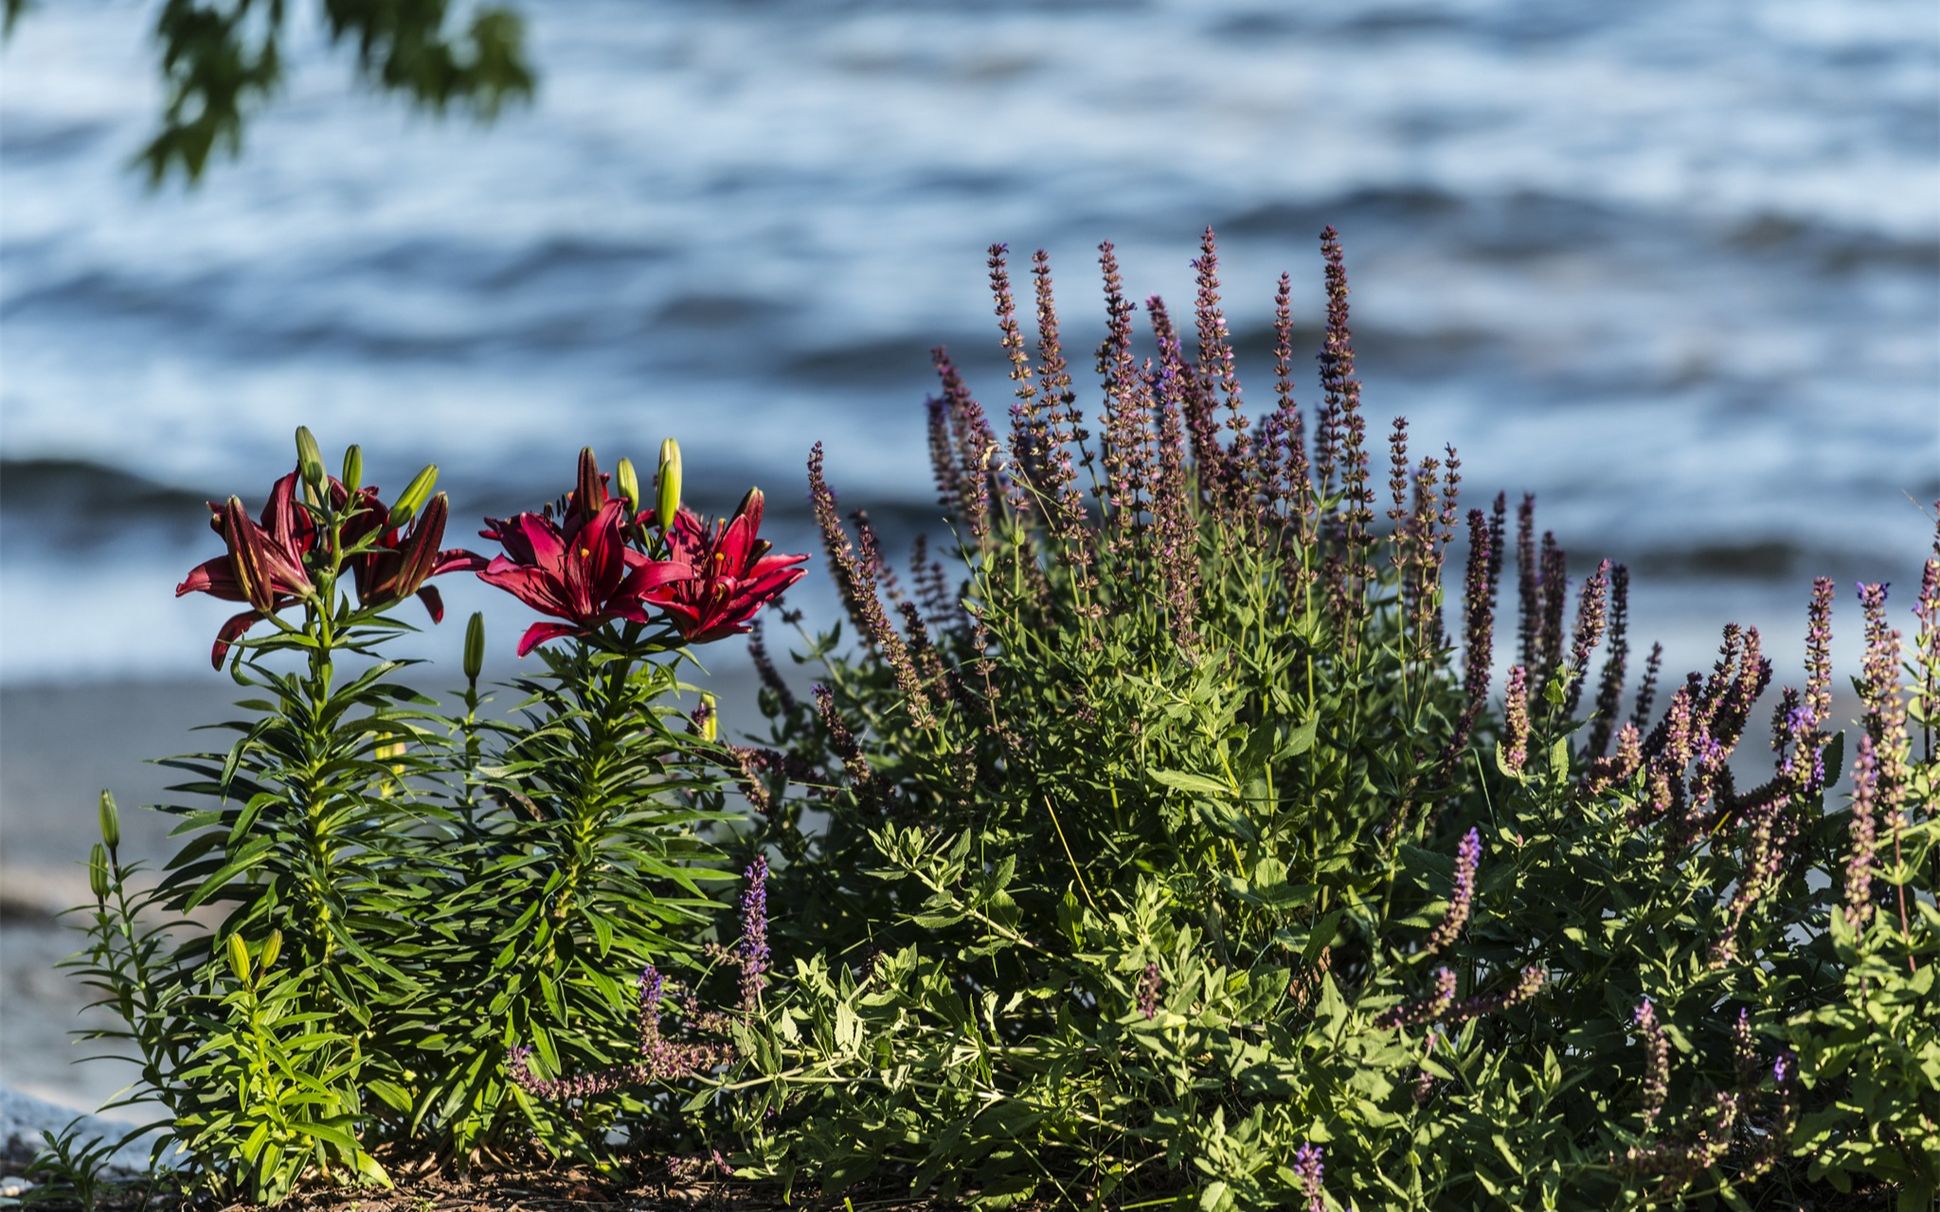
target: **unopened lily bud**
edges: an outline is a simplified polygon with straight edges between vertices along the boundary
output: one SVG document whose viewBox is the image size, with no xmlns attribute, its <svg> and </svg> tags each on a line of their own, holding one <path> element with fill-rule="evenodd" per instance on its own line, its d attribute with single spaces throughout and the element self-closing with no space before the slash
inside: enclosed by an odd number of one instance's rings
<svg viewBox="0 0 1940 1212">
<path fill-rule="evenodd" d="M 341 480 L 348 491 L 354 494 L 362 485 L 361 479 L 363 467 L 361 447 L 353 443 L 346 450 L 343 462 Z"/>
<path fill-rule="evenodd" d="M 700 721 L 702 738 L 709 742 L 717 741 L 719 732 L 717 700 L 714 695 L 705 693 L 701 697 Z"/>
<path fill-rule="evenodd" d="M 751 533 L 758 530 L 765 510 L 765 496 L 757 486 L 747 492 L 737 508 L 735 516 L 748 518 L 748 528 Z"/>
<path fill-rule="evenodd" d="M 266 972 L 273 966 L 280 953 L 283 940 L 280 930 L 272 930 L 261 951 L 259 958 L 260 968 Z"/>
<path fill-rule="evenodd" d="M 641 504 L 640 487 L 636 470 L 630 459 L 622 457 L 618 462 L 616 470 L 617 487 L 628 508 L 629 514 L 638 514 Z"/>
<path fill-rule="evenodd" d="M 102 839 L 110 852 L 118 850 L 120 835 L 117 805 L 110 791 L 104 789 L 99 796 L 99 822 Z"/>
<path fill-rule="evenodd" d="M 448 499 L 444 493 L 437 493 L 432 498 L 399 550 L 400 560 L 394 592 L 400 597 L 415 593 L 431 575 L 439 560 L 439 550 L 448 516 Z"/>
<path fill-rule="evenodd" d="M 89 859 L 89 883 L 91 891 L 98 902 L 105 900 L 110 890 L 109 867 L 107 853 L 101 843 L 95 843 L 91 848 Z"/>
<path fill-rule="evenodd" d="M 407 486 L 392 508 L 386 523 L 386 529 L 394 529 L 405 524 L 429 499 L 437 478 L 438 470 L 436 464 L 427 464 Z"/>
<path fill-rule="evenodd" d="M 244 597 L 259 611 L 269 613 L 275 604 L 273 591 L 262 576 L 255 550 L 251 544 L 250 520 L 239 497 L 231 496 L 225 504 L 221 517 L 223 533 L 231 553 L 232 572 Z"/>
<path fill-rule="evenodd" d="M 658 469 L 656 515 L 660 526 L 664 530 L 671 526 L 680 506 L 682 486 L 682 472 L 680 448 L 673 438 L 663 440 Z"/>
<path fill-rule="evenodd" d="M 300 477 L 310 492 L 313 502 L 321 502 L 325 482 L 325 471 L 320 449 L 312 432 L 306 426 L 298 426 L 295 435 Z"/>
<path fill-rule="evenodd" d="M 467 680 L 475 683 L 482 671 L 485 649 L 485 626 L 483 612 L 474 612 L 468 621 L 463 648 L 463 668 Z"/>
<path fill-rule="evenodd" d="M 247 946 L 240 934 L 230 934 L 227 943 L 228 961 L 233 973 L 238 980 L 246 984 L 250 982 L 250 958 Z"/>
<path fill-rule="evenodd" d="M 581 512 L 588 515 L 595 514 L 606 504 L 607 498 L 604 475 L 599 471 L 595 454 L 591 447 L 584 447 L 580 453 L 574 499 L 574 505 Z"/>
</svg>

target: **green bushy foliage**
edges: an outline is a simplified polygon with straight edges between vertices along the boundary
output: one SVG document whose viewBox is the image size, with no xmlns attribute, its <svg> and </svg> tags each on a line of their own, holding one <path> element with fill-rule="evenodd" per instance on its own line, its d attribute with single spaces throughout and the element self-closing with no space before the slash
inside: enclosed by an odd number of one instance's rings
<svg viewBox="0 0 1940 1212">
<path fill-rule="evenodd" d="M 1209 236 L 1200 265 L 1195 359 L 1154 299 L 1152 355 L 1134 352 L 1131 315 L 1108 244 L 1099 435 L 1083 431 L 1040 253 L 1035 358 L 1017 324 L 1001 247 L 991 273 L 1017 400 L 1002 444 L 944 356 L 930 436 L 953 567 L 918 549 L 906 579 L 889 571 L 865 516 L 844 523 L 815 456 L 810 484 L 855 638 L 804 635 L 798 656 L 821 682 L 807 702 L 766 664 L 773 747 L 743 750 L 746 787 L 778 852 L 776 950 L 792 992 L 776 999 L 749 1086 L 777 1118 L 740 1156 L 746 1170 L 835 1189 L 874 1183 L 991 1204 L 1236 1208 L 1795 1206 L 1854 1190 L 1924 1208 L 1940 1182 L 1940 1023 L 1930 994 L 1940 935 L 1934 746 L 1908 744 L 1908 698 L 1880 587 L 1861 587 L 1869 641 L 1861 730 L 1840 735 L 1828 723 L 1830 582 L 1815 586 L 1807 689 L 1782 695 L 1773 728 L 1778 770 L 1749 790 L 1737 782 L 1759 759 L 1733 754 L 1772 675 L 1755 630 L 1727 629 L 1717 668 L 1656 692 L 1656 659 L 1631 695 L 1623 570 L 1606 562 L 1570 583 L 1562 551 L 1517 511 L 1518 629 L 1494 638 L 1508 505 L 1460 516 L 1456 455 L 1415 460 L 1396 420 L 1386 521 L 1378 522 L 1338 248 L 1328 239 L 1329 324 L 1312 427 L 1292 400 L 1288 285 L 1279 294 L 1277 406 L 1262 422 L 1242 408 Z M 1912 719 L 1933 719 L 1939 559 L 1920 601 Z M 1459 527 L 1470 537 L 1458 639 L 1442 603 L 1443 555 Z M 1858 735 L 1868 754 L 1853 795 L 1830 793 Z M 1489 692 L 1499 650 L 1514 664 L 1501 708 Z"/>
</svg>

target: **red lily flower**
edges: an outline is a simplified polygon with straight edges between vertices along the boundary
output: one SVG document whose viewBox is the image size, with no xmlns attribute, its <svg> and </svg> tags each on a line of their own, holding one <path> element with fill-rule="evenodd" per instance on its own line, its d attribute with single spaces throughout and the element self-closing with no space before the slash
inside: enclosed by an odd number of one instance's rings
<svg viewBox="0 0 1940 1212">
<path fill-rule="evenodd" d="M 231 643 L 259 620 L 316 592 L 303 562 L 316 543 L 315 523 L 295 501 L 296 474 L 292 472 L 276 482 L 258 522 L 250 519 L 235 496 L 223 504 L 210 503 L 212 528 L 223 537 L 228 552 L 196 566 L 176 589 L 176 596 L 205 591 L 218 599 L 250 603 L 251 609 L 233 616 L 222 625 L 212 648 L 212 664 L 219 670 Z"/>
<path fill-rule="evenodd" d="M 237 497 L 221 505 L 211 502 L 212 526 L 224 539 L 228 552 L 196 566 L 176 589 L 176 596 L 202 591 L 223 600 L 246 601 L 252 607 L 224 622 L 212 647 L 212 664 L 219 670 L 231 645 L 255 623 L 316 593 L 306 562 L 316 554 L 322 535 L 313 517 L 297 503 L 297 473 L 293 472 L 276 481 L 259 521 L 249 519 Z M 353 557 L 351 564 L 361 605 L 381 605 L 417 593 L 436 623 L 442 617 L 442 601 L 423 581 L 447 571 L 483 567 L 483 558 L 462 550 L 438 551 L 449 511 L 442 493 L 431 501 L 407 534 L 402 528 L 378 532 L 376 549 Z M 389 511 L 371 486 L 357 492 L 359 506 L 345 526 L 345 540 L 352 544 L 383 527 Z M 334 476 L 327 482 L 333 508 L 342 509 L 352 496 Z"/>
<path fill-rule="evenodd" d="M 680 570 L 683 575 L 667 577 L 645 593 L 646 600 L 660 608 L 688 643 L 701 643 L 749 631 L 754 614 L 805 575 L 806 555 L 771 555 L 771 544 L 757 538 L 765 503 L 759 488 L 748 492 L 733 517 L 711 529 L 687 509 L 680 509 L 665 533 L 670 558 L 660 563 Z"/>
<path fill-rule="evenodd" d="M 613 497 L 588 511 L 587 507 L 603 490 L 581 491 L 560 522 L 544 514 L 522 513 L 509 520 L 488 519 L 484 536 L 498 540 L 506 550 L 479 573 L 481 579 L 511 593 L 540 612 L 565 622 L 532 624 L 517 646 L 521 658 L 540 644 L 559 637 L 587 633 L 613 620 L 647 622 L 642 596 L 672 580 L 693 575 L 687 568 L 667 562 L 655 562 L 627 545 L 625 532 L 631 521 L 625 501 Z"/>
<path fill-rule="evenodd" d="M 356 513 L 345 528 L 345 542 L 352 545 L 376 531 L 374 548 L 351 558 L 351 565 L 359 600 L 365 607 L 396 601 L 415 594 L 426 608 L 434 624 L 442 621 L 444 610 L 440 593 L 424 581 L 451 571 L 481 571 L 488 563 L 483 557 L 464 549 L 439 549 L 448 519 L 448 500 L 443 492 L 430 499 L 409 530 L 383 528 L 390 512 L 372 489 L 363 489 L 359 495 L 368 497 L 368 507 Z"/>
</svg>

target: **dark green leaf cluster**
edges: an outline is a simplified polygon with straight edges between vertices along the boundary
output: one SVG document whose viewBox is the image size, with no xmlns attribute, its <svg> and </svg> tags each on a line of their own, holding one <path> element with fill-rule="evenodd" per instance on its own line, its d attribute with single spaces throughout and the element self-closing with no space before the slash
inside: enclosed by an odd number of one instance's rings
<svg viewBox="0 0 1940 1212">
<path fill-rule="evenodd" d="M 239 154 L 247 120 L 276 96 L 286 74 L 283 49 L 292 22 L 308 8 L 285 0 L 165 0 L 156 16 L 155 31 L 165 95 L 159 128 L 137 159 L 155 185 L 177 172 L 191 183 L 200 177 L 215 151 Z M 461 27 L 448 0 L 321 0 L 317 16 L 332 43 L 353 48 L 358 71 L 373 88 L 405 97 L 416 106 L 440 115 L 457 106 L 481 120 L 491 121 L 506 104 L 531 97 L 536 77 L 527 57 L 522 19 L 515 8 L 496 4 L 469 5 Z M 10 32 L 31 0 L 5 0 L 4 31 Z"/>
</svg>

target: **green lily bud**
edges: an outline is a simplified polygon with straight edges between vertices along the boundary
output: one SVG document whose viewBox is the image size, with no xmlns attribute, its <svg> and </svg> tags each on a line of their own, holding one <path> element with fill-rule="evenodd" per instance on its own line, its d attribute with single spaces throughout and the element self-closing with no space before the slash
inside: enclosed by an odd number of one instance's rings
<svg viewBox="0 0 1940 1212">
<path fill-rule="evenodd" d="M 363 465 L 362 453 L 360 445 L 352 444 L 346 450 L 343 462 L 341 479 L 347 490 L 353 494 L 360 488 Z"/>
<path fill-rule="evenodd" d="M 636 470 L 630 459 L 622 457 L 618 462 L 616 470 L 617 487 L 620 495 L 627 505 L 630 514 L 636 514 L 640 511 L 641 500 L 640 487 Z"/>
<path fill-rule="evenodd" d="M 227 943 L 228 961 L 234 975 L 241 982 L 246 984 L 250 983 L 250 955 L 246 944 L 239 934 L 230 934 Z"/>
<path fill-rule="evenodd" d="M 710 742 L 717 741 L 719 732 L 717 700 L 713 694 L 703 693 L 701 700 L 701 735 L 704 740 Z"/>
<path fill-rule="evenodd" d="M 98 902 L 104 902 L 110 890 L 109 867 L 107 853 L 101 843 L 95 843 L 91 848 L 89 859 L 89 883 L 91 891 Z"/>
<path fill-rule="evenodd" d="M 427 464 L 409 484 L 393 506 L 387 520 L 386 529 L 394 529 L 404 525 L 429 499 L 437 478 L 438 470 L 436 464 Z"/>
<path fill-rule="evenodd" d="M 485 649 L 485 626 L 482 612 L 474 612 L 468 621 L 463 648 L 463 667 L 466 678 L 471 682 L 476 682 L 482 671 Z"/>
<path fill-rule="evenodd" d="M 280 930 L 272 930 L 260 953 L 259 960 L 261 969 L 265 972 L 271 968 L 280 954 L 283 939 Z"/>
<path fill-rule="evenodd" d="M 313 504 L 321 501 L 325 485 L 325 471 L 320 449 L 312 432 L 306 426 L 298 426 L 295 435 L 300 477 L 310 493 Z"/>
<path fill-rule="evenodd" d="M 662 443 L 658 473 L 656 514 L 660 527 L 664 530 L 672 525 L 680 505 L 682 485 L 682 470 L 680 449 L 674 438 L 667 438 Z"/>
<path fill-rule="evenodd" d="M 118 850 L 120 835 L 117 806 L 112 793 L 104 789 L 99 796 L 99 822 L 102 839 L 110 852 Z"/>
</svg>

